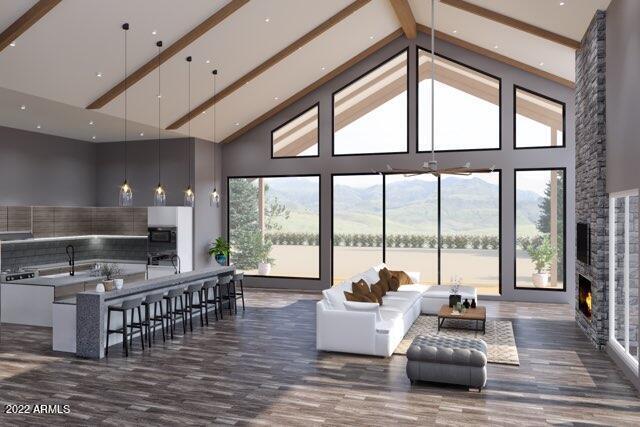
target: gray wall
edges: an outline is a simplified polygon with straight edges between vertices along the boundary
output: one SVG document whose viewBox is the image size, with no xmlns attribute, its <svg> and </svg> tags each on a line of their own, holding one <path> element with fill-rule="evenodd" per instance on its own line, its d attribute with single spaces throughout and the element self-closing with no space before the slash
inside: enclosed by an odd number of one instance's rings
<svg viewBox="0 0 640 427">
<path fill-rule="evenodd" d="M 0 126 L 0 205 L 23 205 L 68 206 L 92 206 L 96 203 L 95 190 L 96 179 L 95 168 L 95 148 L 90 144 L 75 140 Z"/>
<path fill-rule="evenodd" d="M 640 2 L 636 0 L 613 0 L 607 10 L 606 43 L 606 97 L 611 101 L 606 104 L 607 155 L 607 187 L 608 193 L 640 188 L 640 176 L 637 171 L 640 160 L 640 141 L 637 128 L 640 115 L 637 104 L 640 97 L 640 26 L 638 22 L 640 15 Z"/>
<path fill-rule="evenodd" d="M 502 170 L 502 298 L 510 300 L 547 301 L 573 303 L 574 287 L 574 267 L 575 249 L 572 243 L 567 244 L 567 292 L 559 292 L 528 290 L 514 290 L 514 168 L 549 167 L 567 167 L 567 242 L 575 242 L 574 204 L 574 91 L 566 87 L 530 74 L 442 41 L 438 41 L 437 48 L 439 53 L 502 78 L 502 151 L 453 152 L 436 154 L 441 167 L 460 165 L 470 160 L 475 167 L 488 167 L 494 164 Z M 416 112 L 414 108 L 409 109 L 410 152 L 407 154 L 331 157 L 332 123 L 331 100 L 333 92 L 407 46 L 411 46 L 409 58 L 409 98 L 412 106 L 416 104 L 416 66 L 415 43 L 400 38 L 313 92 L 279 114 L 222 148 L 223 163 L 222 169 L 225 185 L 228 176 L 254 175 L 302 174 L 321 173 L 321 280 L 250 278 L 246 281 L 251 286 L 280 287 L 303 289 L 322 289 L 331 285 L 331 173 L 359 172 L 368 173 L 372 168 L 380 170 L 389 164 L 399 168 L 416 167 L 429 157 L 425 153 L 416 153 Z M 566 102 L 567 108 L 566 137 L 567 147 L 553 149 L 513 150 L 513 87 L 514 83 Z M 276 126 L 312 105 L 320 101 L 320 158 L 270 160 L 270 133 Z M 429 46 L 427 35 L 419 34 L 418 44 L 424 47 Z M 226 228 L 226 216 L 222 225 Z"/>
</svg>

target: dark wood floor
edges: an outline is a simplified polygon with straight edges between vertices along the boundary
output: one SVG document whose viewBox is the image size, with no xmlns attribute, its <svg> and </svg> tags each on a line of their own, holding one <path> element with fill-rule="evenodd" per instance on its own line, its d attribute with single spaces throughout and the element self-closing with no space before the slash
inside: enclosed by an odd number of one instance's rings
<svg viewBox="0 0 640 427">
<path fill-rule="evenodd" d="M 0 403 L 69 404 L 72 412 L 67 415 L 0 415 L 0 424 L 90 424 L 103 423 L 116 425 L 165 424 L 276 424 L 281 425 L 338 424 L 361 425 L 417 424 L 479 425 L 514 424 L 520 425 L 569 424 L 640 425 L 640 400 L 638 394 L 604 353 L 594 350 L 574 323 L 568 306 L 488 302 L 488 316 L 512 320 L 518 345 L 521 367 L 489 365 L 489 382 L 481 394 L 458 388 L 432 385 L 411 386 L 405 376 L 405 358 L 397 355 L 387 359 L 315 352 L 315 294 L 248 291 L 247 312 L 176 338 L 173 342 L 141 352 L 138 347 L 128 359 L 122 358 L 115 346 L 109 359 L 100 361 L 83 360 L 50 351 L 50 329 L 2 325 L 0 348 Z"/>
</svg>

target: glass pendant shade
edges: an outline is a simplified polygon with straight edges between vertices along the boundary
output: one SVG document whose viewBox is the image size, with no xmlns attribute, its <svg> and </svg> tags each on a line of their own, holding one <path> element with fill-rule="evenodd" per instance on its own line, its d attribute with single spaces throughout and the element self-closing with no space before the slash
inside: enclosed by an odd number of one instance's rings
<svg viewBox="0 0 640 427">
<path fill-rule="evenodd" d="M 191 188 L 191 186 L 188 186 L 184 193 L 184 206 L 189 207 L 193 207 L 195 203 L 195 194 Z"/>
<path fill-rule="evenodd" d="M 219 193 L 218 193 L 216 188 L 214 187 L 212 192 L 210 194 L 210 205 L 213 207 L 219 207 L 220 203 L 220 198 Z"/>
<path fill-rule="evenodd" d="M 133 192 L 131 187 L 126 179 L 120 187 L 119 196 L 119 206 L 124 207 L 131 207 L 133 204 Z"/>
<path fill-rule="evenodd" d="M 166 206 L 166 193 L 164 189 L 160 183 L 159 183 L 154 192 L 154 206 Z"/>
</svg>

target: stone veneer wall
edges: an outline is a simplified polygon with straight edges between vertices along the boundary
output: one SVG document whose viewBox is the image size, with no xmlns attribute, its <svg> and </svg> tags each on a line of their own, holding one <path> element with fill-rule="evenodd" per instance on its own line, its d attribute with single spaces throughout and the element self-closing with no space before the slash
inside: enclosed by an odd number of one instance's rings
<svg viewBox="0 0 640 427">
<path fill-rule="evenodd" d="M 583 39 L 581 48 L 576 53 L 576 90 L 575 94 L 576 152 L 576 222 L 590 223 L 591 239 L 591 266 L 576 260 L 576 321 L 595 345 L 601 348 L 606 344 L 608 329 L 608 200 L 606 189 L 605 64 L 605 28 L 606 12 L 597 11 Z M 592 281 L 592 316 L 589 320 L 578 310 L 578 273 Z"/>
</svg>

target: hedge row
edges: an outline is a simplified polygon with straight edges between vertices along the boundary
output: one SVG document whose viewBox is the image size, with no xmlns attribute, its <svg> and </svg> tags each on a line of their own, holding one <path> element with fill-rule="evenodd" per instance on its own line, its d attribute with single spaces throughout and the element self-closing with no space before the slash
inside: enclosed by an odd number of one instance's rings
<svg viewBox="0 0 640 427">
<path fill-rule="evenodd" d="M 497 250 L 499 246 L 499 237 L 486 235 L 460 235 L 442 235 L 442 247 L 449 249 L 461 249 L 470 248 L 474 249 Z M 397 248 L 437 248 L 437 236 L 421 235 L 406 235 L 389 235 L 386 239 L 386 247 Z M 353 247 L 382 247 L 382 235 L 364 234 L 335 234 L 333 243 L 338 246 Z M 318 235 L 313 233 L 290 233 L 279 232 L 267 234 L 267 237 L 272 244 L 277 245 L 318 245 Z"/>
</svg>

